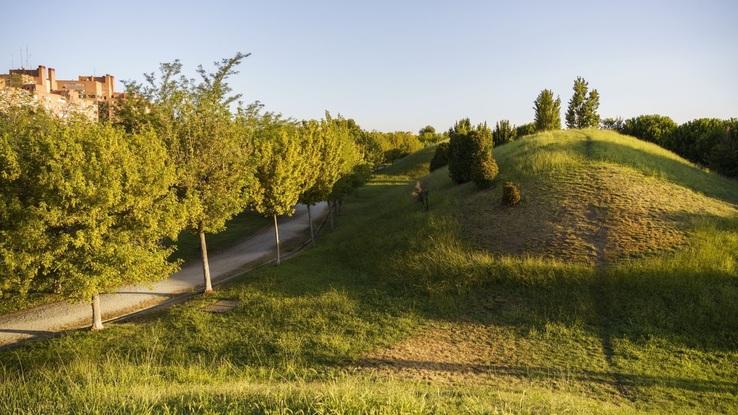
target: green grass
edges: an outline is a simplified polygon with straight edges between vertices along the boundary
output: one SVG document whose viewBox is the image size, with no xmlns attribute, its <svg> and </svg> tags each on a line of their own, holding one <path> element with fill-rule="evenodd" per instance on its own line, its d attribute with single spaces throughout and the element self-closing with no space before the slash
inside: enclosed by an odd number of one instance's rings
<svg viewBox="0 0 738 415">
<path fill-rule="evenodd" d="M 704 172 L 660 149 L 642 148 L 640 158 L 629 157 L 629 149 L 643 143 L 594 131 L 536 135 L 495 149 L 503 179 L 521 182 L 524 198 L 518 209 L 500 209 L 500 187 L 479 193 L 470 185 L 452 185 L 444 168 L 425 178 L 430 187 L 431 212 L 424 212 L 410 197 L 414 178 L 425 173 L 433 147 L 398 161 L 347 200 L 334 232 L 322 234 L 318 246 L 276 267 L 263 268 L 219 289 L 214 297 L 199 298 L 136 322 L 112 325 L 101 333 L 78 332 L 0 352 L 0 413 L 663 413 L 735 413 L 738 409 L 738 276 L 738 223 L 731 211 L 738 184 Z M 646 192 L 640 201 L 650 207 L 665 203 L 651 225 L 674 226 L 684 239 L 673 246 L 661 246 L 642 255 L 591 255 L 579 248 L 596 240 L 584 230 L 557 241 L 561 229 L 548 220 L 584 221 L 579 225 L 598 224 L 615 233 L 634 232 L 626 225 L 639 210 L 617 197 L 602 199 L 620 185 L 635 186 L 644 183 L 670 188 L 672 202 Z M 240 299 L 239 307 L 226 314 L 207 314 L 201 308 L 219 298 Z M 505 230 L 524 240 L 542 239 L 520 255 L 511 241 L 495 245 L 487 238 L 503 238 Z M 625 250 L 620 244 L 594 246 L 596 251 Z M 471 233 L 472 224 L 494 232 Z M 695 200 L 706 207 L 692 213 Z M 534 234 L 524 222 L 534 221 Z M 558 214 L 546 217 L 547 208 Z"/>
</svg>

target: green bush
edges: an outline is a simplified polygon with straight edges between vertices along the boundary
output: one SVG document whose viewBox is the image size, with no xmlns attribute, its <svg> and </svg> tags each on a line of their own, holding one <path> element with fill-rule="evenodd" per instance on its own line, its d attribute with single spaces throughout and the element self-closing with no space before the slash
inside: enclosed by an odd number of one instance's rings
<svg viewBox="0 0 738 415">
<path fill-rule="evenodd" d="M 471 180 L 481 189 L 485 189 L 491 187 L 499 171 L 496 161 L 493 157 L 492 148 L 492 135 L 490 129 L 485 125 L 479 125 L 476 129 L 469 132 L 469 138 L 473 149 L 472 154 L 472 163 L 470 167 Z"/>
<path fill-rule="evenodd" d="M 505 182 L 503 186 L 502 200 L 502 204 L 506 206 L 513 206 L 518 205 L 521 199 L 521 196 L 519 188 L 515 183 L 511 182 Z"/>
<path fill-rule="evenodd" d="M 621 133 L 664 146 L 677 127 L 677 125 L 672 119 L 667 116 L 653 114 L 649 115 L 642 115 L 622 121 L 619 125 L 615 124 L 616 129 Z"/>
<path fill-rule="evenodd" d="M 491 154 L 488 154 L 480 160 L 473 166 L 472 173 L 472 179 L 478 188 L 482 189 L 486 189 L 492 186 L 499 171 L 497 164 Z"/>
<path fill-rule="evenodd" d="M 448 158 L 449 174 L 451 178 L 455 183 L 459 184 L 467 182 L 471 180 L 471 175 L 470 168 L 472 165 L 473 155 L 473 144 L 468 133 L 472 130 L 471 121 L 467 118 L 456 122 L 453 128 L 449 130 L 449 141 Z"/>
<path fill-rule="evenodd" d="M 430 170 L 431 172 L 448 164 L 448 159 L 449 143 L 444 142 L 437 145 L 434 155 L 430 162 Z"/>
<path fill-rule="evenodd" d="M 717 118 L 704 118 L 693 120 L 683 124 L 676 128 L 665 143 L 665 147 L 692 161 L 708 167 L 711 163 L 710 157 L 713 153 L 713 149 L 721 142 L 728 133 L 732 121 L 716 119 Z"/>
</svg>

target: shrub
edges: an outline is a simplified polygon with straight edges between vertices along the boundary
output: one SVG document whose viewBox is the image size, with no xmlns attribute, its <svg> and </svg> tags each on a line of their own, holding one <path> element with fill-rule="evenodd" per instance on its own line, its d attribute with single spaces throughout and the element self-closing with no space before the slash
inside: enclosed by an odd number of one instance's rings
<svg viewBox="0 0 738 415">
<path fill-rule="evenodd" d="M 471 179 L 480 189 L 485 189 L 491 187 L 499 171 L 497 164 L 493 157 L 492 148 L 492 135 L 490 129 L 485 125 L 479 125 L 476 129 L 469 132 L 469 137 L 473 150 L 472 163 L 470 167 Z"/>
<path fill-rule="evenodd" d="M 641 115 L 624 121 L 621 121 L 619 125 L 615 124 L 616 129 L 620 132 L 637 138 L 664 146 L 678 126 L 672 119 L 667 116 L 652 114 L 650 115 Z"/>
<path fill-rule="evenodd" d="M 471 180 L 470 167 L 472 165 L 473 151 L 473 146 L 469 134 L 472 129 L 469 118 L 456 122 L 453 128 L 449 130 L 449 139 L 448 158 L 449 174 L 451 178 L 455 183 L 459 184 L 467 182 Z"/>
<path fill-rule="evenodd" d="M 502 120 L 497 122 L 494 130 L 492 133 L 492 138 L 494 146 L 498 146 L 510 142 L 516 138 L 516 130 L 514 126 L 507 120 Z"/>
<path fill-rule="evenodd" d="M 431 172 L 448 164 L 448 159 L 449 143 L 444 142 L 437 145 L 434 155 L 430 163 L 430 170 Z"/>
<path fill-rule="evenodd" d="M 506 206 L 513 206 L 518 205 L 521 199 L 521 196 L 519 188 L 515 183 L 511 182 L 505 182 L 503 187 L 502 200 L 502 204 Z"/>
<path fill-rule="evenodd" d="M 486 189 L 491 187 L 499 171 L 497 164 L 491 154 L 487 154 L 486 156 L 476 162 L 472 170 L 472 179 L 478 188 L 482 189 Z"/>
<path fill-rule="evenodd" d="M 528 123 L 517 127 L 515 133 L 516 138 L 520 138 L 524 136 L 533 134 L 536 132 L 535 125 L 534 123 Z"/>
</svg>

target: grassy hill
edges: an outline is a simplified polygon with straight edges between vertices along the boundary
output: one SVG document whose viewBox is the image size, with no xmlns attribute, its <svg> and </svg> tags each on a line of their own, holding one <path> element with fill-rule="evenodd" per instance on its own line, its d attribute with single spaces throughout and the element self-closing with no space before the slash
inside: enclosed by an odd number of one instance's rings
<svg viewBox="0 0 738 415">
<path fill-rule="evenodd" d="M 480 193 L 471 185 L 453 186 L 444 168 L 422 179 L 430 186 L 431 212 L 425 212 L 409 197 L 415 179 L 425 175 L 432 147 L 390 165 L 346 202 L 335 232 L 324 233 L 316 247 L 278 267 L 264 268 L 218 290 L 216 296 L 194 300 L 135 322 L 116 325 L 98 333 L 81 332 L 0 352 L 0 414 L 31 408 L 38 413 L 104 412 L 109 413 L 286 413 L 288 408 L 307 413 L 551 413 L 738 413 L 738 183 L 701 170 L 657 146 L 605 131 L 544 132 L 494 149 L 504 179 L 519 182 L 524 199 L 517 208 L 500 206 L 501 186 Z M 202 308 L 219 298 L 240 300 L 239 306 L 229 313 L 211 314 Z"/>
</svg>

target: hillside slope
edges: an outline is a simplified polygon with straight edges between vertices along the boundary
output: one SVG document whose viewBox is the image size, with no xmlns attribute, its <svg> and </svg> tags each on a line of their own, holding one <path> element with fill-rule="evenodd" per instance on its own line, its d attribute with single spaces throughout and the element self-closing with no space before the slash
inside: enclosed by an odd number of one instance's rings
<svg viewBox="0 0 738 415">
<path fill-rule="evenodd" d="M 463 203 L 465 231 L 482 246 L 497 254 L 540 255 L 566 260 L 589 262 L 608 262 L 682 248 L 689 243 L 688 233 L 703 219 L 735 218 L 738 199 L 738 186 L 736 182 L 703 171 L 658 146 L 608 131 L 590 130 L 551 132 L 535 135 L 498 148 L 496 154 L 502 173 L 500 180 L 511 180 L 521 184 L 525 197 L 519 208 L 505 209 L 499 205 L 500 191 L 479 193 L 471 196 Z"/>
<path fill-rule="evenodd" d="M 79 332 L 47 341 L 33 342 L 0 355 L 0 412 L 71 413 L 617 413 L 738 413 L 738 223 L 734 212 L 738 187 L 736 183 L 702 171 L 665 151 L 633 139 L 599 131 L 566 131 L 536 135 L 495 149 L 502 173 L 500 179 L 521 182 L 523 203 L 515 208 L 500 208 L 500 186 L 480 193 L 472 184 L 454 185 L 445 168 L 426 176 L 431 147 L 396 162 L 346 200 L 335 231 L 322 234 L 316 247 L 283 264 L 249 273 L 208 297 L 196 299 L 136 322 L 114 325 L 99 333 Z M 423 211 L 409 196 L 417 178 L 430 185 L 430 212 Z M 219 299 L 235 300 L 239 304 L 227 314 L 208 313 L 205 307 Z M 639 229 L 661 242 L 652 246 Z"/>
</svg>

